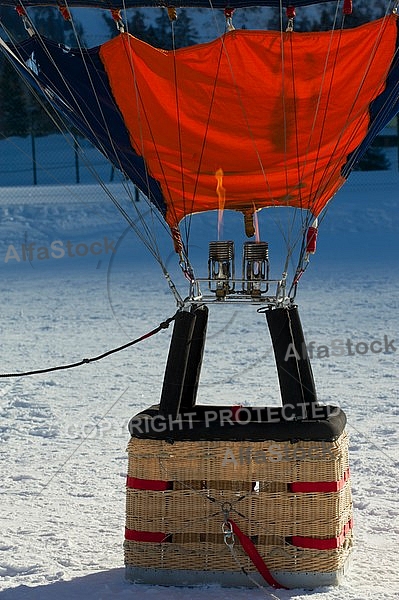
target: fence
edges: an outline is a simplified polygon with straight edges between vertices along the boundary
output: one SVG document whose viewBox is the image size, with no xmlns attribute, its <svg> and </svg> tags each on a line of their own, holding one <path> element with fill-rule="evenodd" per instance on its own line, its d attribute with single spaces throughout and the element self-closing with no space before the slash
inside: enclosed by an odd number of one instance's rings
<svg viewBox="0 0 399 600">
<path fill-rule="evenodd" d="M 110 183 L 120 181 L 120 176 L 100 152 L 96 149 L 86 140 L 80 139 L 77 144 L 69 134 L 62 134 L 43 137 L 28 136 L 24 138 L 16 137 L 8 138 L 0 141 L 0 188 L 8 188 L 7 193 L 8 202 L 12 203 L 13 193 L 13 188 L 19 188 L 15 190 L 15 202 L 19 201 L 21 197 L 20 187 L 25 186 L 31 188 L 43 186 L 73 186 L 77 184 L 97 184 L 100 178 L 106 185 Z M 397 139 L 392 130 L 388 135 L 377 137 L 377 144 L 389 160 L 393 171 L 399 172 L 399 148 Z M 354 172 L 350 179 L 352 183 L 361 178 L 360 172 Z M 98 198 L 99 186 L 93 185 L 93 200 Z M 30 202 L 25 200 L 25 204 Z"/>
<path fill-rule="evenodd" d="M 28 136 L 24 138 L 18 137 L 7 138 L 0 142 L 0 187 L 59 185 L 85 184 L 96 183 L 100 177 L 106 184 L 114 181 L 115 171 L 103 155 L 85 140 L 75 141 L 70 134 L 62 134 L 42 137 Z"/>
</svg>

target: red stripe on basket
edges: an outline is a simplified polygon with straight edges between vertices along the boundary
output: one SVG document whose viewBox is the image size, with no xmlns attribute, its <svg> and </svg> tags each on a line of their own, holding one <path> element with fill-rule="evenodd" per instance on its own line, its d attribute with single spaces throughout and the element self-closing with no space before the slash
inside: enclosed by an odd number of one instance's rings
<svg viewBox="0 0 399 600">
<path fill-rule="evenodd" d="M 125 527 L 125 539 L 131 541 L 148 542 L 157 543 L 161 543 L 169 541 L 169 535 L 165 533 L 161 532 L 153 532 L 132 530 Z"/>
<path fill-rule="evenodd" d="M 310 493 L 315 492 L 324 493 L 340 491 L 343 488 L 350 477 L 349 467 L 341 479 L 339 481 L 319 482 L 296 482 L 290 483 L 290 491 L 296 493 Z"/>
<path fill-rule="evenodd" d="M 159 491 L 163 491 L 173 489 L 173 482 L 158 480 L 151 480 L 131 477 L 127 476 L 126 484 L 128 488 L 144 490 Z"/>
<path fill-rule="evenodd" d="M 339 536 L 332 538 L 325 539 L 315 538 L 300 536 L 292 536 L 289 542 L 298 547 L 310 549 L 328 550 L 333 549 L 339 548 L 344 542 L 346 536 L 353 527 L 353 519 L 351 519 L 344 527 Z"/>
</svg>

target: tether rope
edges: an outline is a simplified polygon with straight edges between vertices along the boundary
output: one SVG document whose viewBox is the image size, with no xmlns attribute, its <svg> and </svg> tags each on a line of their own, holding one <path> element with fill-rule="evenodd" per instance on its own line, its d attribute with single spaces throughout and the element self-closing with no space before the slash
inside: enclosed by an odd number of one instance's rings
<svg viewBox="0 0 399 600">
<path fill-rule="evenodd" d="M 41 369 L 33 370 L 25 372 L 0 374 L 0 378 L 20 377 L 25 376 L 48 373 L 50 372 L 69 369 L 91 363 L 100 360 L 134 345 L 149 338 L 164 329 L 167 329 L 176 316 L 176 314 L 161 322 L 157 327 L 143 335 L 121 346 L 114 348 L 92 358 L 86 358 L 74 363 Z"/>
</svg>

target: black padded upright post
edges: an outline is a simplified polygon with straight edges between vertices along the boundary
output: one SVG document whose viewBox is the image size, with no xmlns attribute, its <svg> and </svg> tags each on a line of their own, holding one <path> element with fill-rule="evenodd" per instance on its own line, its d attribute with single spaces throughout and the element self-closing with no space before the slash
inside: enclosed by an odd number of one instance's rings
<svg viewBox="0 0 399 600">
<path fill-rule="evenodd" d="M 178 415 L 182 396 L 191 344 L 196 317 L 194 313 L 185 311 L 181 311 L 176 314 L 174 325 L 164 377 L 163 385 L 160 402 L 160 413 L 164 415 L 170 415 L 173 419 Z"/>
<path fill-rule="evenodd" d="M 295 413 L 298 418 L 307 418 L 311 413 L 310 406 L 317 402 L 316 390 L 313 375 L 298 311 L 296 306 L 270 309 L 266 311 L 266 317 L 273 345 L 283 405 L 290 405 L 295 407 Z"/>
<path fill-rule="evenodd" d="M 194 314 L 196 318 L 193 332 L 188 359 L 181 400 L 180 407 L 180 411 L 189 410 L 195 406 L 204 351 L 208 318 L 208 308 L 205 304 L 194 309 Z"/>
</svg>

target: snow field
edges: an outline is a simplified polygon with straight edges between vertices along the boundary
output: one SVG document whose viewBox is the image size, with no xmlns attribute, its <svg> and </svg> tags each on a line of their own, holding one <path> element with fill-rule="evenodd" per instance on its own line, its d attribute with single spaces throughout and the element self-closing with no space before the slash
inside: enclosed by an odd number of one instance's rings
<svg viewBox="0 0 399 600">
<path fill-rule="evenodd" d="M 45 600 L 149 598 L 205 600 L 211 598 L 239 600 L 268 597 L 269 590 L 230 590 L 212 586 L 192 589 L 131 585 L 123 580 L 123 547 L 127 427 L 128 418 L 159 398 L 171 329 L 111 357 L 79 368 L 36 376 L 1 379 L 0 386 L 1 526 L 0 549 L 0 600 Z M 355 516 L 355 548 L 349 573 L 339 588 L 272 592 L 280 599 L 362 600 L 399 598 L 398 552 L 399 534 L 399 428 L 398 377 L 399 338 L 397 314 L 399 301 L 397 172 L 379 178 L 368 174 L 340 193 L 321 227 L 318 251 L 302 281 L 297 299 L 307 341 L 330 351 L 315 352 L 312 364 L 320 400 L 340 405 L 347 413 Z M 17 372 L 74 362 L 118 346 L 150 330 L 176 311 L 174 301 L 157 269 L 138 244 L 126 237 L 113 261 L 106 253 L 72 258 L 3 262 L 9 245 L 30 242 L 45 245 L 57 239 L 90 244 L 106 235 L 112 240 L 123 237 L 126 226 L 113 208 L 87 199 L 90 186 L 79 187 L 80 203 L 69 203 L 70 195 L 61 188 L 51 190 L 56 200 L 40 208 L 37 200 L 31 204 L 6 202 L 10 189 L 2 190 L 0 238 L 2 373 Z M 271 347 L 264 319 L 254 308 L 232 306 L 212 308 L 198 402 L 210 404 L 278 405 L 279 394 Z M 349 341 L 366 352 L 333 354 L 333 340 Z M 371 352 L 370 343 L 380 340 L 382 352 Z M 202 238 L 201 223 L 197 235 Z"/>
</svg>

